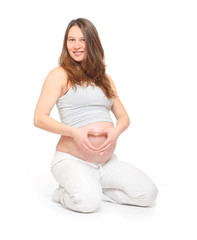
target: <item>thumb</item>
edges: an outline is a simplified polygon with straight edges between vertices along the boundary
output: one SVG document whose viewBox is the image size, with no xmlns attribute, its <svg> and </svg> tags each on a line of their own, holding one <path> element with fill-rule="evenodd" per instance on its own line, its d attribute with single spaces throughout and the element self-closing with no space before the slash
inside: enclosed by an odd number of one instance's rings
<svg viewBox="0 0 197 240">
<path fill-rule="evenodd" d="M 84 144 L 90 149 L 94 151 L 97 151 L 98 149 L 98 148 L 91 144 L 91 143 L 88 139 L 87 137 L 84 141 Z"/>
</svg>

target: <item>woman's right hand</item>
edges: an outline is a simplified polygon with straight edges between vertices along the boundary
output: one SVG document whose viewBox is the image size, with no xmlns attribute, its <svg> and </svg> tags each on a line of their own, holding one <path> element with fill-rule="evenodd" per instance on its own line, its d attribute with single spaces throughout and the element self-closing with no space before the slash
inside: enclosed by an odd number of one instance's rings
<svg viewBox="0 0 197 240">
<path fill-rule="evenodd" d="M 92 145 L 88 138 L 88 134 L 93 131 L 95 131 L 88 128 L 84 128 L 84 127 L 82 128 L 73 128 L 72 135 L 75 142 L 78 147 L 83 150 L 87 151 L 91 151 L 95 152 L 96 150 L 98 153 L 98 148 Z"/>
</svg>

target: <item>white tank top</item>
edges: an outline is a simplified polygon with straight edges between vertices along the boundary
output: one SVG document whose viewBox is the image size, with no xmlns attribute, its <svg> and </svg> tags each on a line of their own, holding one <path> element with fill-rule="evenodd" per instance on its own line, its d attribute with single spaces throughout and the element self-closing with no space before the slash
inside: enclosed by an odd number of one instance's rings
<svg viewBox="0 0 197 240">
<path fill-rule="evenodd" d="M 92 123 L 99 122 L 113 122 L 110 114 L 110 110 L 113 103 L 113 99 L 108 99 L 102 90 L 102 89 L 96 86 L 90 86 L 83 87 L 76 85 L 77 89 L 71 88 L 68 91 L 65 95 L 58 99 L 56 105 L 58 109 L 61 121 L 63 123 L 67 125 L 72 126 L 79 128 Z"/>
</svg>

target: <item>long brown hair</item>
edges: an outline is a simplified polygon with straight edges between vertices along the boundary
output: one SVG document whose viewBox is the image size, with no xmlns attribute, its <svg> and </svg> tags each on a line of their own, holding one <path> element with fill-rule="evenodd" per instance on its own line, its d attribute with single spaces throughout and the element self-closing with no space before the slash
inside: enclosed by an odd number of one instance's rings
<svg viewBox="0 0 197 240">
<path fill-rule="evenodd" d="M 116 96 L 115 92 L 111 88 L 110 82 L 105 72 L 104 51 L 100 41 L 98 33 L 95 27 L 89 20 L 83 18 L 79 18 L 71 21 L 68 25 L 65 33 L 62 51 L 59 60 L 59 65 L 65 69 L 68 75 L 69 82 L 72 86 L 76 87 L 76 83 L 81 86 L 85 83 L 90 84 L 94 82 L 96 86 L 100 87 L 108 98 L 112 98 Z M 78 26 L 81 30 L 85 37 L 86 49 L 87 54 L 86 54 L 84 59 L 81 63 L 77 62 L 69 55 L 67 47 L 67 42 L 69 30 L 74 26 Z"/>
</svg>

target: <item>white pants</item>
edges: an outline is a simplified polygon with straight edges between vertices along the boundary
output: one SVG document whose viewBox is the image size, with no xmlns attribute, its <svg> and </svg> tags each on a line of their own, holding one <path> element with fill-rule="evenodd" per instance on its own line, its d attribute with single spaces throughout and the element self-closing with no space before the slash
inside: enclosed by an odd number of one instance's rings
<svg viewBox="0 0 197 240">
<path fill-rule="evenodd" d="M 84 161 L 69 154 L 57 151 L 55 154 L 51 170 L 53 176 L 59 184 L 59 188 L 56 189 L 53 195 L 53 200 L 62 204 L 66 208 L 80 212 L 94 212 L 99 206 L 102 200 L 121 204 L 125 204 L 139 206 L 148 206 L 152 205 L 156 198 L 157 194 L 157 188 L 150 178 L 142 171 L 128 163 L 118 160 L 115 153 L 107 163 L 101 164 L 96 164 Z"/>
</svg>

